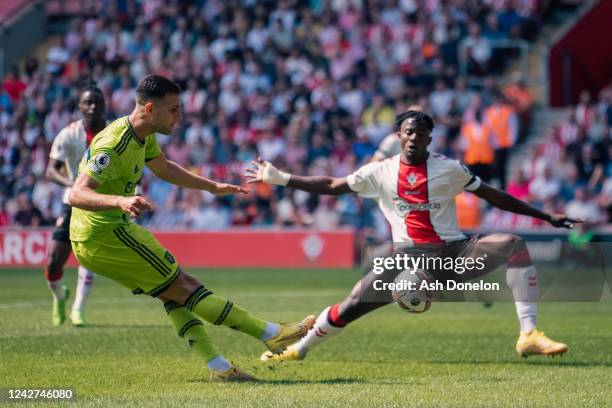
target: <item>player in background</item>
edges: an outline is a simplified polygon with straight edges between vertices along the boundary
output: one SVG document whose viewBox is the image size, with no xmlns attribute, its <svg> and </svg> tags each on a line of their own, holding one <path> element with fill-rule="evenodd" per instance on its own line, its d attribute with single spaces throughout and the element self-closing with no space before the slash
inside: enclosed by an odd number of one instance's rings
<svg viewBox="0 0 612 408">
<path fill-rule="evenodd" d="M 245 175 L 250 183 L 262 182 L 289 187 L 317 194 L 337 195 L 356 192 L 365 197 L 375 199 L 391 226 L 393 242 L 411 245 L 445 244 L 455 248 L 454 257 L 458 254 L 473 258 L 488 254 L 487 263 L 492 270 L 508 261 L 507 282 L 512 291 L 520 326 L 520 334 L 516 346 L 517 352 L 523 356 L 533 354 L 552 355 L 566 353 L 568 346 L 552 340 L 536 329 L 537 300 L 538 296 L 537 271 L 530 258 L 524 241 L 518 235 L 499 233 L 468 239 L 458 228 L 453 197 L 465 189 L 500 209 L 545 220 L 555 227 L 571 228 L 576 221 L 561 215 L 548 214 L 538 210 L 498 189 L 489 186 L 471 173 L 458 161 L 448 159 L 441 155 L 431 154 L 427 151 L 434 125 L 432 118 L 423 112 L 408 111 L 398 115 L 397 124 L 402 153 L 386 160 L 366 165 L 344 178 L 321 176 L 297 176 L 280 171 L 268 162 L 258 159 Z M 364 300 L 373 297 L 372 282 L 379 277 L 370 271 L 354 287 L 350 294 L 341 302 L 325 308 L 319 315 L 312 330 L 300 341 L 279 355 L 263 354 L 261 360 L 296 360 L 304 358 L 310 349 L 342 331 L 347 324 L 376 309 L 392 302 L 389 295 L 382 301 L 369 302 Z"/>
<path fill-rule="evenodd" d="M 80 120 L 73 122 L 59 132 L 52 144 L 49 161 L 46 171 L 46 177 L 65 188 L 63 199 L 62 215 L 57 221 L 47 252 L 46 266 L 44 271 L 44 275 L 53 297 L 52 316 L 52 323 L 57 326 L 64 323 L 66 317 L 65 306 L 69 291 L 63 282 L 63 272 L 64 266 L 71 252 L 69 233 L 69 228 L 71 216 L 71 208 L 67 203 L 70 191 L 78 172 L 78 165 L 94 136 L 106 126 L 105 117 L 105 101 L 102 91 L 93 84 L 88 84 L 81 90 L 78 102 L 78 108 L 82 116 Z M 75 298 L 70 316 L 73 325 L 82 327 L 85 323 L 84 313 L 86 300 L 90 293 L 95 275 L 81 264 L 78 269 L 78 278 Z"/>
<path fill-rule="evenodd" d="M 75 255 L 82 265 L 125 286 L 135 294 L 146 294 L 160 299 L 179 336 L 203 359 L 210 371 L 212 381 L 248 381 L 254 378 L 233 365 L 216 350 L 206 332 L 202 319 L 216 325 L 223 325 L 250 335 L 263 342 L 272 353 L 279 353 L 305 335 L 314 322 L 315 316 L 309 316 L 299 324 L 277 324 L 258 318 L 234 303 L 213 293 L 197 279 L 182 271 L 173 255 L 161 245 L 151 233 L 130 220 L 151 208 L 146 198 L 135 195 L 135 189 L 145 166 L 164 181 L 183 187 L 206 191 L 218 196 L 249 192 L 242 187 L 218 182 L 193 174 L 174 162 L 168 160 L 157 144 L 156 133 L 169 135 L 181 119 L 180 89 L 176 83 L 162 76 L 150 75 L 140 81 L 136 91 L 136 106 L 130 115 L 115 120 L 96 136 L 79 166 L 79 175 L 69 196 L 69 204 L 73 206 L 73 215 L 70 227 L 70 237 Z"/>
</svg>

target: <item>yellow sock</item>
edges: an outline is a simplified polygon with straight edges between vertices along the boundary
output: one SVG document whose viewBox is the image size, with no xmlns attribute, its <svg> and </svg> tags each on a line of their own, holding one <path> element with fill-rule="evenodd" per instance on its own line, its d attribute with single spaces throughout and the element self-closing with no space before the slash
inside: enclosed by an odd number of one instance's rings
<svg viewBox="0 0 612 408">
<path fill-rule="evenodd" d="M 201 286 L 193 292 L 185 302 L 185 308 L 213 324 L 218 325 L 223 325 L 250 335 L 258 339 L 261 339 L 266 327 L 267 322 L 250 314 L 244 309 L 230 301 L 214 294 L 203 286 Z"/>
<path fill-rule="evenodd" d="M 185 339 L 191 348 L 208 363 L 208 362 L 221 355 L 216 350 L 204 328 L 204 323 L 195 315 L 189 311 L 183 306 L 173 301 L 164 303 L 164 307 L 177 332 L 180 337 Z"/>
</svg>

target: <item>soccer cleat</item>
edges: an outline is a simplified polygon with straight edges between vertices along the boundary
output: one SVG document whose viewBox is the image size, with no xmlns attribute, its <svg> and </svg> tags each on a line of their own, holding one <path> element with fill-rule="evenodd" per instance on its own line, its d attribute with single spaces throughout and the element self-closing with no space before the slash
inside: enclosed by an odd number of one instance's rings
<svg viewBox="0 0 612 408">
<path fill-rule="evenodd" d="M 525 358 L 531 355 L 541 355 L 552 356 L 564 354 L 568 351 L 568 345 L 558 342 L 556 342 L 549 338 L 542 332 L 535 329 L 527 333 L 521 333 L 516 345 L 516 351 L 520 356 Z"/>
<path fill-rule="evenodd" d="M 289 346 L 295 343 L 305 336 L 310 329 L 314 325 L 316 318 L 314 315 L 309 315 L 303 319 L 300 323 L 280 323 L 280 330 L 278 334 L 272 338 L 264 342 L 270 352 L 277 354 L 282 352 Z"/>
<path fill-rule="evenodd" d="M 63 285 L 64 298 L 61 300 L 56 299 L 55 297 L 53 298 L 52 313 L 52 322 L 54 326 L 58 326 L 63 324 L 66 319 L 66 314 L 65 310 L 66 302 L 69 297 L 69 291 L 67 287 Z"/>
<path fill-rule="evenodd" d="M 295 361 L 304 359 L 306 355 L 305 353 L 301 353 L 297 350 L 291 349 L 287 349 L 279 354 L 275 354 L 269 351 L 264 352 L 260 357 L 260 361 L 264 362 L 275 361 Z"/>
<path fill-rule="evenodd" d="M 214 370 L 210 370 L 210 382 L 240 382 L 257 381 L 257 379 L 243 371 L 239 368 L 232 365 L 232 367 L 226 371 Z"/>
<path fill-rule="evenodd" d="M 71 319 L 72 324 L 77 327 L 84 327 L 86 323 L 85 322 L 84 315 L 83 311 L 79 310 L 72 310 L 70 317 Z"/>
</svg>

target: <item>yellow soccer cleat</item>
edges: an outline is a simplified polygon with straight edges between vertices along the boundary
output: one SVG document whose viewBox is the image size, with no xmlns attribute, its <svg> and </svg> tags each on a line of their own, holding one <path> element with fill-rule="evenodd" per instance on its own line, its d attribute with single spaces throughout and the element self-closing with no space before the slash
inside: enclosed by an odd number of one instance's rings
<svg viewBox="0 0 612 408">
<path fill-rule="evenodd" d="M 232 367 L 226 371 L 212 370 L 210 372 L 210 382 L 241 382 L 258 381 L 256 378 L 243 371 L 239 368 L 232 365 Z"/>
<path fill-rule="evenodd" d="M 264 362 L 275 361 L 295 361 L 304 359 L 306 354 L 302 354 L 297 350 L 289 349 L 285 349 L 281 354 L 275 354 L 269 351 L 264 352 L 260 357 L 260 361 Z"/>
<path fill-rule="evenodd" d="M 565 343 L 556 342 L 549 338 L 542 332 L 535 329 L 527 333 L 521 333 L 516 345 L 516 351 L 520 356 L 525 358 L 531 355 L 541 355 L 552 356 L 564 354 L 568 351 L 568 347 Z"/>
<path fill-rule="evenodd" d="M 82 311 L 78 310 L 73 310 L 70 316 L 72 324 L 76 327 L 83 327 L 86 325 L 85 321 L 84 314 Z"/>
<path fill-rule="evenodd" d="M 303 319 L 300 323 L 279 323 L 280 329 L 278 334 L 272 338 L 264 342 L 270 352 L 277 354 L 282 352 L 289 346 L 295 343 L 305 336 L 310 329 L 314 325 L 316 318 L 314 315 L 309 315 Z"/>
<path fill-rule="evenodd" d="M 66 304 L 70 294 L 69 289 L 65 286 L 63 286 L 64 298 L 58 301 L 54 296 L 53 300 L 52 311 L 52 322 L 54 326 L 58 326 L 63 324 L 66 319 L 66 314 L 65 310 Z"/>
</svg>

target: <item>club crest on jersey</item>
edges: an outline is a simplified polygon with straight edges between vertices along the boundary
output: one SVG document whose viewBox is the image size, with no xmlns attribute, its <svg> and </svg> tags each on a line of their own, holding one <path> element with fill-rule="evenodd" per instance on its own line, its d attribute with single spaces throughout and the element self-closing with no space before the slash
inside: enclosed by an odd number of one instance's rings
<svg viewBox="0 0 612 408">
<path fill-rule="evenodd" d="M 413 187 L 415 186 L 417 181 L 417 177 L 415 173 L 413 172 L 411 172 L 406 178 L 406 180 L 412 188 Z"/>
</svg>

